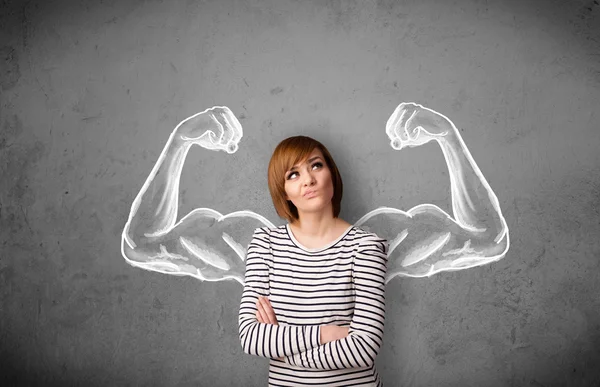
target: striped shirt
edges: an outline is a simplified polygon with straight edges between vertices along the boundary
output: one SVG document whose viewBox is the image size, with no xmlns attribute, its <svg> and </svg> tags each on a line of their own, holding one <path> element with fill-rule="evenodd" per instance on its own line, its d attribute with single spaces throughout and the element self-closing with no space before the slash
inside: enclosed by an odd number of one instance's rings
<svg viewBox="0 0 600 387">
<path fill-rule="evenodd" d="M 240 340 L 245 353 L 270 358 L 269 386 L 383 386 L 373 362 L 382 344 L 385 308 L 385 280 L 387 256 L 387 242 L 373 234 L 352 226 L 340 237 L 323 248 L 309 249 L 302 246 L 294 237 L 287 224 L 276 228 L 257 228 L 247 251 L 245 282 L 239 310 L 239 326 Z M 278 321 L 278 325 L 259 323 L 256 318 L 256 303 L 259 296 L 268 296 Z M 336 325 L 350 328 L 348 337 L 320 345 L 320 325 Z"/>
</svg>

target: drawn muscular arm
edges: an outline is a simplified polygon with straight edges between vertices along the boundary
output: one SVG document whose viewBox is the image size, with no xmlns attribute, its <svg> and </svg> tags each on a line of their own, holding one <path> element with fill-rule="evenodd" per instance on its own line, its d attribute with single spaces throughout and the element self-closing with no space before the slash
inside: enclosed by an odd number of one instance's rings
<svg viewBox="0 0 600 387">
<path fill-rule="evenodd" d="M 272 225 L 267 219 L 250 211 L 241 211 L 223 216 L 215 210 L 204 208 L 195 209 L 177 222 L 179 183 L 186 155 L 194 144 L 206 149 L 234 153 L 242 136 L 242 127 L 227 107 L 213 107 L 188 118 L 180 123 L 172 132 L 158 160 L 133 203 L 129 217 L 122 234 L 122 254 L 129 264 L 149 270 L 176 275 L 189 275 L 200 279 L 213 281 L 231 278 L 243 283 L 245 248 L 250 241 L 254 228 Z"/>
<path fill-rule="evenodd" d="M 395 150 L 419 146 L 434 140 L 440 147 L 447 163 L 450 179 L 452 214 L 447 213 L 435 205 L 423 204 L 406 211 L 389 208 L 380 208 L 369 213 L 358 221 L 357 225 L 366 227 L 389 241 L 387 281 L 396 276 L 424 277 L 443 271 L 461 270 L 495 261 L 504 257 L 509 247 L 508 227 L 502 213 L 496 196 L 469 152 L 456 127 L 447 117 L 423 106 L 411 103 L 402 103 L 388 120 L 386 131 Z"/>
</svg>

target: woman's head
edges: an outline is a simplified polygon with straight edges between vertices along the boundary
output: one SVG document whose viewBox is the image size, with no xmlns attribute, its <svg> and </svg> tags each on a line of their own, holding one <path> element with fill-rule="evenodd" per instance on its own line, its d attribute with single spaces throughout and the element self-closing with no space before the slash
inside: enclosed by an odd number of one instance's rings
<svg viewBox="0 0 600 387">
<path fill-rule="evenodd" d="M 292 223 L 299 218 L 299 211 L 320 211 L 325 206 L 331 206 L 334 218 L 339 216 L 343 189 L 342 179 L 336 165 L 327 148 L 317 141 L 309 137 L 303 136 L 295 136 L 283 140 L 275 149 L 270 161 L 268 169 L 268 184 L 275 208 L 278 214 Z"/>
</svg>

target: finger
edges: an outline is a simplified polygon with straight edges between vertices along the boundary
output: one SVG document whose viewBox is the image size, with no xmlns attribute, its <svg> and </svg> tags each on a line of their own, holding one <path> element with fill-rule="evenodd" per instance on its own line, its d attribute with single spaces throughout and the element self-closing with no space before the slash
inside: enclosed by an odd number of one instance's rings
<svg viewBox="0 0 600 387">
<path fill-rule="evenodd" d="M 236 143 L 240 141 L 243 136 L 243 128 L 241 124 L 235 115 L 230 111 L 229 110 L 228 118 L 230 125 L 231 123 L 231 127 L 233 130 L 232 141 L 236 142 Z"/>
<path fill-rule="evenodd" d="M 257 303 L 258 309 L 260 310 L 263 317 L 264 318 L 266 323 L 268 323 L 272 324 L 268 311 L 268 307 L 264 299 L 264 297 L 259 297 L 259 299 Z"/>
<path fill-rule="evenodd" d="M 226 151 L 229 153 L 234 153 L 238 150 L 238 145 L 243 135 L 243 130 L 241 125 L 239 121 L 231 111 L 228 107 L 222 107 L 219 111 L 219 119 L 223 125 L 224 129 L 224 134 L 221 140 L 226 146 Z"/>
<path fill-rule="evenodd" d="M 213 145 L 215 145 L 217 141 L 217 137 L 215 133 L 211 130 L 208 130 L 200 136 L 199 135 L 198 140 L 204 140 L 208 137 L 208 141 Z"/>
<path fill-rule="evenodd" d="M 266 311 L 269 321 L 272 324 L 277 325 L 277 320 L 273 309 L 269 302 L 268 298 L 264 298 L 263 301 L 264 310 Z"/>
<path fill-rule="evenodd" d="M 260 298 L 260 309 L 265 322 L 270 324 L 277 325 L 277 322 L 275 318 L 274 320 L 274 314 L 271 307 L 268 304 L 265 297 Z"/>
<path fill-rule="evenodd" d="M 268 305 L 267 307 L 265 300 L 264 302 L 264 297 L 260 297 L 258 301 L 258 307 L 261 312 L 266 324 L 267 323 L 272 324 L 269 313 L 268 312 Z"/>
<path fill-rule="evenodd" d="M 195 144 L 199 145 L 204 148 L 210 150 L 219 150 L 214 140 L 215 136 L 212 131 L 207 131 L 200 136 L 196 138 L 189 138 L 181 135 L 182 140 L 191 141 Z"/>
<path fill-rule="evenodd" d="M 220 142 L 221 142 L 224 134 L 224 128 L 222 124 L 216 116 L 220 114 L 218 112 L 213 110 L 210 115 L 211 119 L 214 123 L 218 129 L 218 134 L 214 134 L 214 137 L 210 139 L 214 139 L 215 143 Z M 213 138 L 216 137 L 216 139 Z"/>
<path fill-rule="evenodd" d="M 406 112 L 410 114 L 406 114 L 404 118 L 405 120 L 402 126 L 402 128 L 404 131 L 404 135 L 409 139 L 416 137 L 416 133 L 414 131 L 415 127 L 414 129 L 413 121 L 418 112 L 418 110 L 413 108 L 412 111 Z"/>
<path fill-rule="evenodd" d="M 256 318 L 261 323 L 265 321 L 263 321 L 262 315 L 259 308 L 259 301 L 257 300 L 255 305 L 256 307 L 256 314 L 255 312 Z"/>
<path fill-rule="evenodd" d="M 268 322 L 264 315 L 264 313 L 260 312 L 259 313 L 260 318 L 257 320 L 261 323 L 267 324 Z"/>
<path fill-rule="evenodd" d="M 236 117 L 231 113 L 226 118 L 228 124 L 231 132 L 230 138 L 227 143 L 226 149 L 227 153 L 231 154 L 236 152 L 239 147 L 239 143 L 243 135 L 242 127 L 240 123 Z"/>
<path fill-rule="evenodd" d="M 235 132 L 234 125 L 235 125 L 234 120 L 235 118 L 232 113 L 227 107 L 219 111 L 219 120 L 222 124 L 224 129 L 224 133 L 222 138 L 222 142 L 226 144 L 234 139 Z"/>
<path fill-rule="evenodd" d="M 390 141 L 390 143 L 391 147 L 396 150 L 399 150 L 403 148 L 404 146 L 401 139 L 399 138 L 395 138 Z"/>
<path fill-rule="evenodd" d="M 256 316 L 259 323 L 266 323 L 264 317 L 263 317 L 261 312 L 257 308 Z"/>
<path fill-rule="evenodd" d="M 263 323 L 268 323 L 268 319 L 266 318 L 266 314 L 264 313 L 262 305 L 261 306 L 260 301 L 258 301 L 257 304 L 257 314 L 259 317 L 259 321 Z"/>
<path fill-rule="evenodd" d="M 402 118 L 406 110 L 405 103 L 401 103 L 394 111 L 387 121 L 386 126 L 386 133 L 390 139 L 391 139 L 397 136 L 396 129 L 395 129 L 398 124 Z"/>
</svg>

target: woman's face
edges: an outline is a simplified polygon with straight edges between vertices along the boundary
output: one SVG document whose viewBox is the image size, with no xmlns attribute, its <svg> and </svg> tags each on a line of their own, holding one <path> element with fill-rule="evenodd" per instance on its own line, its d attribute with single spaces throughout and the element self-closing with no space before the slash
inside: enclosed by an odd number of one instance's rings
<svg viewBox="0 0 600 387">
<path fill-rule="evenodd" d="M 285 185 L 286 199 L 291 201 L 296 207 L 299 213 L 320 212 L 326 210 L 332 206 L 331 202 L 334 192 L 331 174 L 321 151 L 317 148 L 309 155 L 307 159 L 294 166 L 287 171 L 285 175 Z"/>
</svg>

